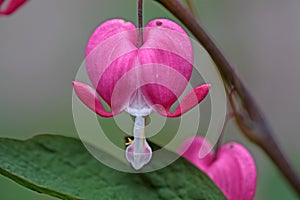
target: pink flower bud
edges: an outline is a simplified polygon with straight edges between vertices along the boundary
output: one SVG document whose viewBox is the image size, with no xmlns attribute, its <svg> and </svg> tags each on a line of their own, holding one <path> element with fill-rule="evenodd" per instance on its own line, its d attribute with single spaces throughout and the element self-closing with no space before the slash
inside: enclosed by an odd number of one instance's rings
<svg viewBox="0 0 300 200">
<path fill-rule="evenodd" d="M 254 161 L 250 153 L 241 145 L 235 142 L 231 142 L 226 144 L 221 147 L 216 155 L 212 152 L 208 153 L 204 158 L 199 158 L 199 151 L 202 145 L 204 149 L 210 149 L 211 145 L 202 137 L 199 136 L 194 138 L 189 139 L 182 144 L 178 151 L 184 157 L 208 175 L 221 190 L 228 199 L 229 200 L 253 200 L 254 198 L 256 187 L 256 169 Z"/>
</svg>

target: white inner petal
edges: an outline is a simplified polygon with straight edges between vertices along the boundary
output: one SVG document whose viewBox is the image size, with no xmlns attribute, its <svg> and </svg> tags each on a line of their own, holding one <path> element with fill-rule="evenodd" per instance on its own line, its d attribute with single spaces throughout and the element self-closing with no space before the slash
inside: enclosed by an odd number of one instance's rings
<svg viewBox="0 0 300 200">
<path fill-rule="evenodd" d="M 141 92 L 139 88 L 135 93 L 134 93 L 128 108 L 126 110 L 128 113 L 134 116 L 145 116 L 150 115 L 150 114 L 152 110 L 150 106 L 148 105 Z"/>
<path fill-rule="evenodd" d="M 134 169 L 138 170 L 140 169 L 150 161 L 152 156 L 152 150 L 146 140 L 145 129 L 145 116 L 149 115 L 150 114 L 152 110 L 148 105 L 144 99 L 139 89 L 134 95 L 131 102 L 129 107 L 127 108 L 127 112 L 132 115 L 135 116 L 135 121 L 133 131 L 134 139 L 132 143 L 126 148 L 126 157 L 127 159 L 131 164 Z"/>
</svg>

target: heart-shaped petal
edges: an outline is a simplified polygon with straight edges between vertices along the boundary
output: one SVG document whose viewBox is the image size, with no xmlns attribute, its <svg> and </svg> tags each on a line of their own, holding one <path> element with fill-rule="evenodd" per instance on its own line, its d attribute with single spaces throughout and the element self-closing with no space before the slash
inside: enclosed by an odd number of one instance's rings
<svg viewBox="0 0 300 200">
<path fill-rule="evenodd" d="M 195 97 L 192 106 L 188 106 L 183 102 L 174 114 L 169 113 L 169 109 L 182 93 L 186 86 L 190 78 L 192 71 L 193 55 L 192 46 L 187 34 L 178 24 L 166 19 L 156 19 L 149 22 L 145 28 L 143 34 L 144 44 L 139 48 L 136 47 L 138 36 L 137 30 L 133 24 L 120 19 L 113 19 L 105 22 L 98 27 L 92 35 L 88 43 L 86 53 L 86 66 L 89 77 L 97 92 L 108 104 L 111 108 L 113 113 L 119 113 L 113 109 L 125 109 L 132 102 L 136 102 L 131 97 L 137 96 L 134 91 L 124 90 L 120 88 L 127 88 L 137 90 L 140 88 L 143 101 L 142 105 L 148 105 L 151 107 L 158 105 L 162 106 L 166 116 L 174 117 L 180 115 L 200 102 L 206 95 L 209 87 L 197 87 L 193 92 Z M 113 99 L 113 94 L 122 94 L 124 98 L 118 97 Z M 189 102 L 186 97 L 184 102 Z M 165 80 L 162 85 L 161 79 Z M 122 84 L 117 84 L 122 80 Z M 174 71 L 177 73 L 174 77 Z M 201 97 L 197 94 L 203 94 Z"/>
<path fill-rule="evenodd" d="M 139 50 L 139 60 L 142 65 L 155 65 L 166 66 L 170 70 L 165 70 L 160 77 L 161 72 L 153 67 L 152 72 L 142 73 L 141 76 L 151 80 L 148 84 L 142 87 L 143 94 L 152 106 L 157 104 L 163 106 L 167 112 L 182 93 L 186 86 L 190 78 L 192 72 L 193 54 L 192 46 L 189 38 L 185 31 L 177 24 L 167 19 L 155 19 L 148 23 L 144 31 L 144 43 Z M 166 85 L 154 84 L 160 80 L 161 78 L 165 79 L 168 84 Z M 181 77 L 174 77 L 173 72 L 175 69 Z M 171 86 L 176 86 L 176 90 L 170 90 Z M 185 79 L 185 83 L 184 83 L 178 79 Z"/>
<path fill-rule="evenodd" d="M 135 27 L 132 23 L 119 19 L 113 19 L 105 22 L 96 29 L 91 36 L 87 46 L 85 63 L 89 77 L 93 85 L 100 96 L 111 106 L 112 102 L 112 94 L 115 86 L 122 76 L 135 67 L 137 56 L 137 47 L 135 46 L 137 41 L 137 32 Z M 129 86 L 133 84 L 129 81 L 125 84 Z"/>
<path fill-rule="evenodd" d="M 204 145 L 204 149 L 210 149 L 210 145 L 204 138 L 200 137 L 197 137 L 186 140 L 181 146 L 178 151 L 184 157 L 191 162 L 196 166 L 207 174 L 222 191 L 226 197 L 230 200 L 253 200 L 255 194 L 256 184 L 256 169 L 254 161 L 250 153 L 241 145 L 235 142 L 231 142 L 226 144 L 221 147 L 216 155 L 212 152 L 208 153 L 204 158 L 199 159 L 199 151 L 202 145 Z"/>
</svg>

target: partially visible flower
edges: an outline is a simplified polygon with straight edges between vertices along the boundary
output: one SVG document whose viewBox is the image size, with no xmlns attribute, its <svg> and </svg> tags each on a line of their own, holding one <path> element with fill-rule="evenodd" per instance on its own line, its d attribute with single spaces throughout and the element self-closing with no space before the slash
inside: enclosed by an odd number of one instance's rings
<svg viewBox="0 0 300 200">
<path fill-rule="evenodd" d="M 0 1 L 0 16 L 3 15 L 9 15 L 13 13 L 14 12 L 25 3 L 29 0 L 1 0 Z M 9 1 L 9 2 L 5 8 L 3 8 L 1 7 L 5 4 L 4 3 L 8 2 Z"/>
<path fill-rule="evenodd" d="M 144 42 L 140 47 L 137 47 L 139 37 L 137 28 L 131 23 L 118 19 L 113 19 L 105 22 L 98 27 L 91 36 L 86 49 L 86 59 L 85 63 L 89 77 L 96 91 L 86 84 L 79 82 L 73 82 L 75 92 L 82 102 L 99 115 L 103 117 L 111 117 L 118 114 L 124 110 L 135 117 L 134 132 L 134 140 L 132 144 L 127 147 L 126 152 L 127 159 L 135 169 L 139 169 L 144 165 L 150 161 L 152 153 L 150 146 L 146 142 L 144 129 L 145 125 L 145 121 L 144 117 L 148 115 L 153 111 L 167 117 L 178 117 L 189 110 L 203 100 L 208 93 L 210 85 L 206 84 L 198 86 L 188 93 L 182 100 L 173 113 L 170 110 L 171 106 L 175 103 L 184 90 L 191 76 L 193 59 L 193 52 L 191 43 L 188 36 L 180 26 L 170 20 L 164 19 L 157 19 L 150 21 L 144 29 L 142 38 Z M 109 105 L 110 111 L 105 110 L 98 96 L 98 95 Z"/>
<path fill-rule="evenodd" d="M 253 159 L 250 153 L 240 144 L 233 142 L 228 143 L 222 146 L 219 150 L 216 155 L 212 152 L 208 153 L 204 158 L 199 158 L 199 151 L 201 147 L 205 150 L 211 149 L 211 145 L 202 137 L 198 136 L 198 137 L 188 139 L 181 146 L 178 151 L 182 156 L 192 163 L 208 175 L 221 190 L 228 199 L 229 200 L 253 200 L 254 198 L 256 187 L 256 167 Z"/>
</svg>

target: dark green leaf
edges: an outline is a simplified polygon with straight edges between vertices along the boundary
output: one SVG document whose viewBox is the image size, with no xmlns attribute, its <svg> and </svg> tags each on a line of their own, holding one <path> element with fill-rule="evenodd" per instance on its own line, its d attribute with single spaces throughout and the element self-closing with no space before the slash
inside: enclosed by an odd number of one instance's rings
<svg viewBox="0 0 300 200">
<path fill-rule="evenodd" d="M 105 166 L 92 157 L 85 149 L 79 140 L 61 136 L 45 135 L 41 135 L 25 141 L 21 141 L 13 139 L 0 138 L 0 173 L 10 178 L 16 182 L 35 191 L 58 197 L 62 199 L 84 199 L 91 200 L 106 199 L 123 200 L 133 199 L 137 200 L 158 199 L 193 199 L 198 200 L 203 199 L 212 200 L 225 199 L 221 192 L 211 181 L 208 177 L 184 159 L 180 158 L 168 167 L 154 172 L 137 174 L 125 173 L 114 170 Z M 104 157 L 109 155 L 103 152 Z"/>
</svg>

